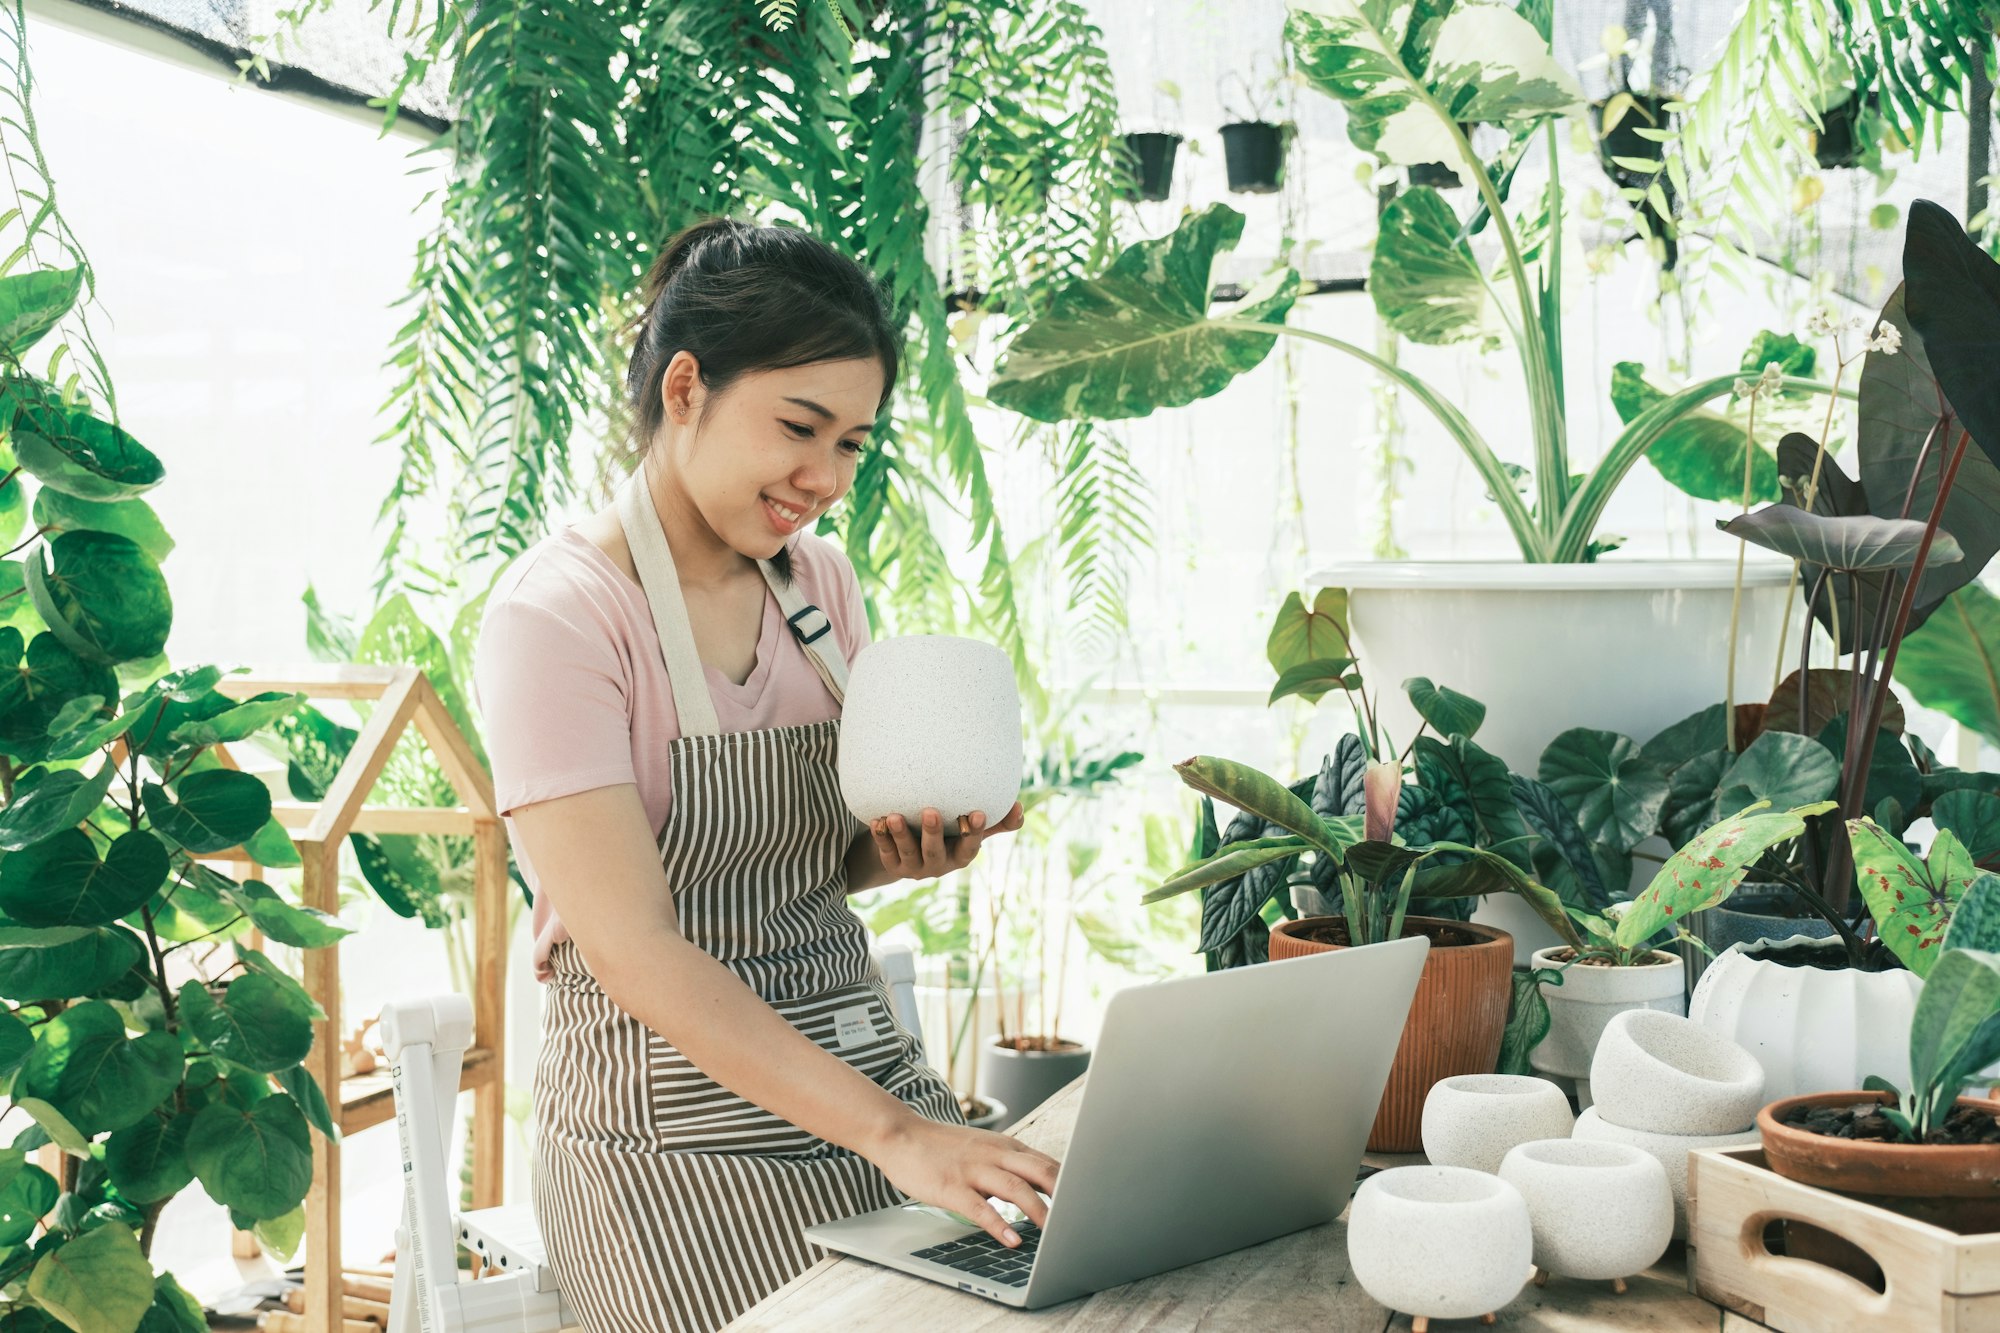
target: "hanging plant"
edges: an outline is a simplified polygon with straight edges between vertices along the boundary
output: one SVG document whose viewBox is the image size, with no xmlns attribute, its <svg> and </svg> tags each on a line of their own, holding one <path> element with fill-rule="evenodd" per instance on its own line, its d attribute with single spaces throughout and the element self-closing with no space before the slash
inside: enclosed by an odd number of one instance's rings
<svg viewBox="0 0 2000 1333">
<path fill-rule="evenodd" d="M 1183 135 L 1168 131 L 1128 132 L 1124 137 L 1131 164 L 1132 183 L 1126 197 L 1133 201 L 1157 202 L 1166 200 L 1169 196 L 1178 147 L 1183 141 Z"/>
<path fill-rule="evenodd" d="M 1229 191 L 1236 193 L 1274 194 L 1282 188 L 1287 147 L 1296 130 L 1292 124 L 1272 122 L 1265 117 L 1265 103 L 1281 84 L 1283 64 L 1253 88 L 1249 76 L 1240 72 L 1224 79 L 1225 86 L 1232 78 L 1243 95 L 1246 111 L 1221 127 Z M 1225 89 L 1217 90 L 1228 115 L 1231 102 Z M 1258 62 L 1253 60 L 1251 68 L 1254 72 Z"/>
</svg>

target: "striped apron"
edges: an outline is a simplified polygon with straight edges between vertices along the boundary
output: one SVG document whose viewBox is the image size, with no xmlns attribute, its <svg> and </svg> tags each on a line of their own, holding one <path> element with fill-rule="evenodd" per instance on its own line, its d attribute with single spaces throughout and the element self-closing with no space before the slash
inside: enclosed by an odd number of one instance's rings
<svg viewBox="0 0 2000 1333">
<path fill-rule="evenodd" d="M 534 1089 L 539 1134 L 533 1197 L 550 1260 L 566 1299 L 592 1333 L 716 1330 L 825 1255 L 800 1234 L 806 1226 L 908 1201 L 871 1163 L 780 1118 L 714 1082 L 666 1040 L 618 1007 L 593 978 L 572 942 L 555 945 Z M 845 808 L 836 777 L 839 719 L 805 726 L 725 734 L 719 729 L 669 551 L 640 471 L 619 490 L 618 508 L 660 640 L 683 733 L 669 748 L 673 804 L 658 843 L 680 930 L 719 960 L 807 1037 L 934 1122 L 964 1123 L 955 1094 L 919 1057 L 916 1042 L 895 1017 L 863 924 L 846 903 L 845 854 L 861 826 Z M 844 695 L 845 667 L 824 615 L 765 565 L 766 581 L 836 700 Z"/>
</svg>

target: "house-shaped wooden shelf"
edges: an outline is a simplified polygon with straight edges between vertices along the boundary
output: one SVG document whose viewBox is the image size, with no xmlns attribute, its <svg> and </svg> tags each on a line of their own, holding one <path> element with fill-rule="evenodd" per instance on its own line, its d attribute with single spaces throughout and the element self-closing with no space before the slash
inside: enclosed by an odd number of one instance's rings
<svg viewBox="0 0 2000 1333">
<path fill-rule="evenodd" d="M 372 701 L 376 704 L 321 802 L 273 801 L 273 815 L 290 832 L 302 866 L 302 903 L 330 914 L 338 909 L 338 859 L 348 833 L 464 835 L 474 841 L 475 1037 L 464 1058 L 461 1090 L 473 1090 L 473 1207 L 493 1207 L 502 1202 L 504 995 L 509 889 L 507 847 L 490 777 L 426 676 L 413 666 L 315 665 L 266 675 L 226 676 L 215 688 L 234 699 L 270 691 L 305 694 L 308 698 Z M 322 1088 L 339 1091 L 330 1101 L 343 1135 L 394 1119 L 395 1107 L 387 1071 L 341 1079 L 342 1026 L 337 945 L 304 952 L 304 986 L 327 1016 L 315 1024 L 315 1041 L 307 1065 Z M 313 1182 L 305 1204 L 306 1322 L 309 1333 L 334 1333 L 342 1327 L 342 1268 L 339 1251 L 340 1145 L 313 1133 Z M 413 722 L 463 803 L 454 807 L 382 807 L 366 803 L 394 748 Z M 261 867 L 241 847 L 202 859 L 232 862 L 253 876 Z"/>
</svg>

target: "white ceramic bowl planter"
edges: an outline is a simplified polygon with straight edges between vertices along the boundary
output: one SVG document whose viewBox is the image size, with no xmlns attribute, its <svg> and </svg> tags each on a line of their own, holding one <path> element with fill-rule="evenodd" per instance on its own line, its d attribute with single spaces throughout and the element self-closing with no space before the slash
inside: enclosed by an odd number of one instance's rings
<svg viewBox="0 0 2000 1333">
<path fill-rule="evenodd" d="M 1473 1074 L 1448 1077 L 1431 1087 L 1424 1104 L 1421 1123 L 1423 1150 L 1432 1165 L 1463 1167 L 1489 1173 L 1497 1172 L 1509 1151 L 1518 1144 L 1540 1139 L 1567 1138 L 1575 1121 L 1566 1096 L 1552 1083 L 1537 1077 L 1495 1074 Z"/>
<path fill-rule="evenodd" d="M 1606 1024 L 1590 1067 L 1594 1106 L 1605 1120 L 1625 1128 L 1658 1134 L 1703 1135 L 1736 1133 L 1750 1127 L 1766 1100 L 1763 1069 L 1750 1053 L 1723 1035 L 1677 1015 L 1642 1009 L 1620 1012 Z"/>
<path fill-rule="evenodd" d="M 1549 1009 L 1550 1027 L 1545 1037 L 1530 1050 L 1530 1065 L 1540 1073 L 1578 1080 L 1578 1102 L 1587 1107 L 1594 1096 L 1589 1084 L 1591 1062 L 1606 1024 L 1625 1010 L 1642 1008 L 1680 1015 L 1685 1011 L 1685 969 L 1681 958 L 1657 951 L 1652 962 L 1630 967 L 1573 964 L 1563 968 L 1561 985 L 1543 983 L 1540 989 Z M 1559 946 L 1535 952 L 1531 964 L 1537 968 L 1561 967 L 1552 957 L 1568 947 Z"/>
<path fill-rule="evenodd" d="M 1866 1075 L 1878 1074 L 1899 1088 L 1909 1083 L 1908 1033 L 1922 982 L 1908 970 L 1873 972 L 1783 964 L 1748 955 L 1741 944 L 1720 953 L 1702 974 L 1689 1000 L 1689 1018 L 1743 1045 L 1764 1068 L 1766 1102 L 1808 1093 L 1860 1088 Z M 1796 935 L 1782 942 L 1786 946 L 1807 945 L 1836 959 L 1845 957 L 1838 941 L 1813 942 Z M 1773 943 L 1762 939 L 1750 948 Z"/>
<path fill-rule="evenodd" d="M 916 830 L 925 807 L 937 808 L 950 835 L 959 817 L 980 811 L 990 827 L 1008 815 L 1019 792 L 1024 762 L 1021 704 L 1010 660 L 999 648 L 976 640 L 940 635 L 892 637 L 863 648 L 854 661 L 843 706 L 838 768 L 843 795 L 852 813 L 865 822 L 899 812 Z"/>
<path fill-rule="evenodd" d="M 1672 1194 L 1674 1214 L 1673 1236 L 1684 1239 L 1687 1234 L 1687 1184 L 1689 1151 L 1701 1148 L 1732 1148 L 1760 1143 L 1762 1137 L 1754 1127 L 1739 1133 L 1712 1135 L 1664 1135 L 1621 1127 L 1603 1119 L 1596 1105 L 1579 1115 L 1573 1134 L 1574 1139 L 1628 1145 L 1652 1155 L 1665 1169 Z"/>
<path fill-rule="evenodd" d="M 1527 1203 L 1532 1226 L 1538 1284 L 1551 1275 L 1612 1281 L 1616 1291 L 1625 1291 L 1624 1278 L 1643 1271 L 1661 1257 L 1672 1238 L 1674 1214 L 1671 1189 L 1665 1169 L 1656 1158 L 1631 1145 L 1563 1138 L 1521 1144 L 1510 1150 L 1500 1168 L 1499 1177 L 1519 1190 Z"/>
<path fill-rule="evenodd" d="M 1347 1230 L 1348 1258 L 1354 1277 L 1373 1298 L 1395 1312 L 1412 1314 L 1416 1331 L 1428 1328 L 1428 1319 L 1489 1316 L 1517 1296 L 1531 1274 L 1533 1245 L 1528 1209 L 1518 1189 L 1493 1175 L 1456 1167 L 1424 1165 L 1391 1168 L 1368 1178 L 1355 1193 Z"/>
</svg>

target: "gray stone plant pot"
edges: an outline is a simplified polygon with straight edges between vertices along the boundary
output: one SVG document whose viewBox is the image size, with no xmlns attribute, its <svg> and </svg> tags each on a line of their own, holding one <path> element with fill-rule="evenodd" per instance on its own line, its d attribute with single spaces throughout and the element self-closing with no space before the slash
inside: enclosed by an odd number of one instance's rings
<svg viewBox="0 0 2000 1333">
<path fill-rule="evenodd" d="M 989 1039 L 981 1046 L 978 1079 L 981 1095 L 993 1097 L 1010 1108 L 1006 1117 L 992 1128 L 1004 1130 L 1027 1115 L 1083 1074 L 1090 1063 L 1091 1049 L 1080 1044 L 1054 1051 L 1020 1051 L 999 1044 L 998 1037 Z"/>
</svg>

